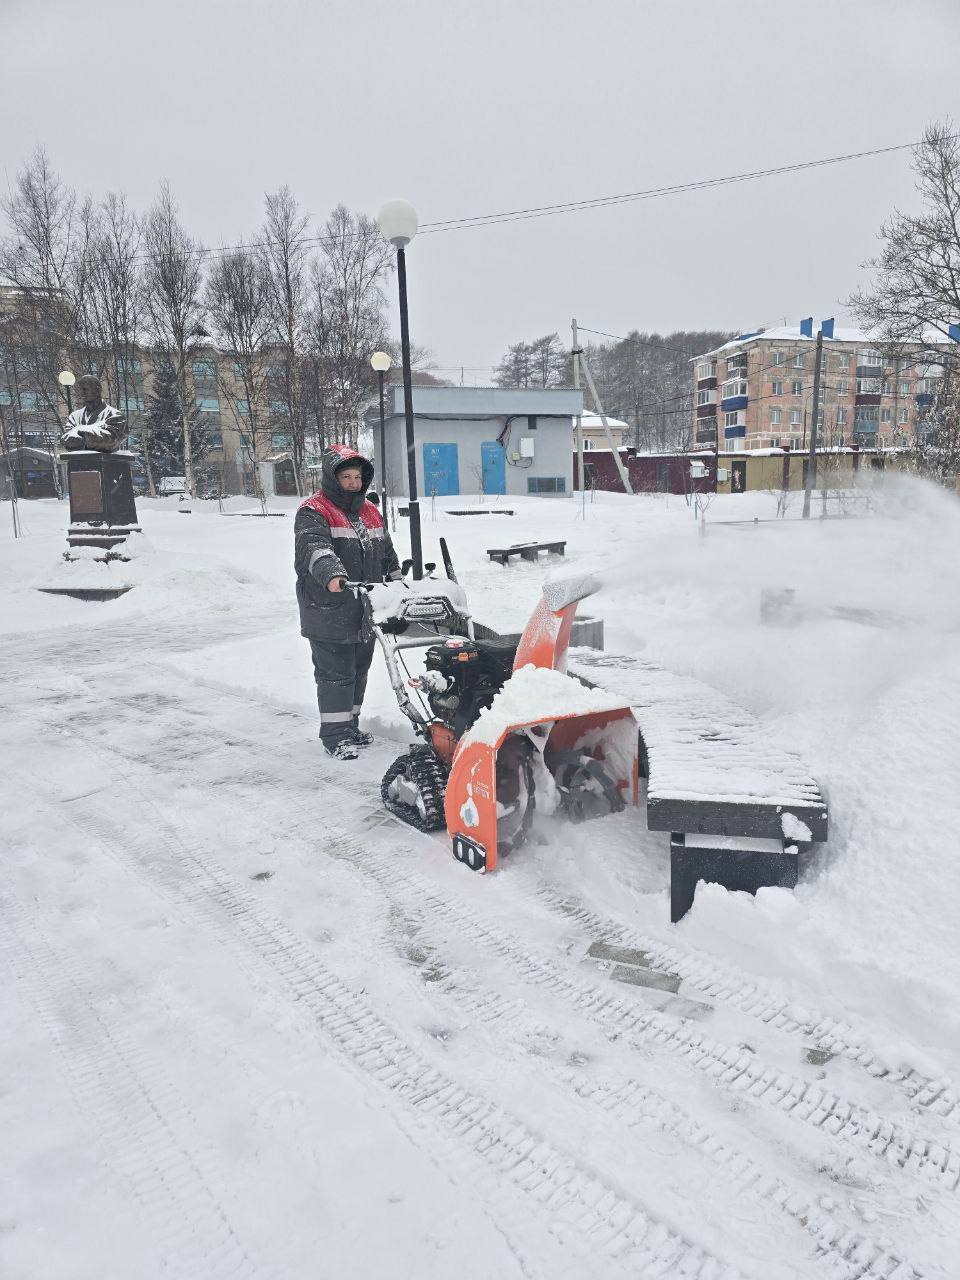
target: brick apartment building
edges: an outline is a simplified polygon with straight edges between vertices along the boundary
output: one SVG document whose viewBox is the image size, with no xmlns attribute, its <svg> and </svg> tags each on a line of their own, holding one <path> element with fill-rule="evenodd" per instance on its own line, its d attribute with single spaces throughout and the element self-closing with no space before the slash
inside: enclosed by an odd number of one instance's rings
<svg viewBox="0 0 960 1280">
<path fill-rule="evenodd" d="M 816 341 L 794 326 L 783 326 L 741 335 L 692 361 L 694 412 L 691 446 L 733 453 L 772 448 L 806 449 L 812 403 Z M 858 445 L 867 448 L 910 444 L 936 394 L 940 369 L 917 362 L 917 345 L 903 344 L 902 355 L 893 360 L 881 345 L 857 329 L 836 328 L 834 338 L 824 340 L 818 421 L 819 441 L 826 448 Z"/>
</svg>

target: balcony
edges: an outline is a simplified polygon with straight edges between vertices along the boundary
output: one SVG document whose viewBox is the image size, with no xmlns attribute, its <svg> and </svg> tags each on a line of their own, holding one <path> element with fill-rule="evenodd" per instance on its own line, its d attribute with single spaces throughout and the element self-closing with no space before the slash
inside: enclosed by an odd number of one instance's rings
<svg viewBox="0 0 960 1280">
<path fill-rule="evenodd" d="M 731 412 L 741 410 L 747 408 L 749 396 L 745 393 L 726 397 L 721 400 L 721 410 L 724 412 Z"/>
<path fill-rule="evenodd" d="M 928 407 L 934 404 L 935 397 L 932 393 L 918 393 L 915 398 L 916 404 L 920 407 Z"/>
</svg>

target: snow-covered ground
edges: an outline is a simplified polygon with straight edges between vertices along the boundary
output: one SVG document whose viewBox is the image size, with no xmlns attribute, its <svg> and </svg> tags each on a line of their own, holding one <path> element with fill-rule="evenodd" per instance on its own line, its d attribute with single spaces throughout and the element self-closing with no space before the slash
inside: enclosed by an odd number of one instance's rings
<svg viewBox="0 0 960 1280">
<path fill-rule="evenodd" d="M 320 752 L 308 647 L 298 634 L 292 582 L 292 517 L 241 518 L 253 505 L 139 501 L 146 542 L 129 594 L 104 605 L 45 595 L 64 544 L 67 510 L 56 502 L 21 503 L 25 538 L 12 540 L 7 506 L 0 507 L 0 758 L 3 776 L 0 1018 L 0 1273 L 4 1280 L 341 1276 L 498 1277 L 954 1277 L 960 1212 L 960 947 L 957 942 L 960 502 L 926 485 L 891 478 L 848 519 L 773 521 L 774 497 L 753 493 L 714 499 L 703 537 L 682 497 L 601 495 L 582 512 L 578 500 L 510 499 L 514 516 L 452 517 L 475 499 L 424 505 L 427 556 L 445 535 L 477 618 L 505 630 L 522 627 L 553 564 L 490 564 L 484 548 L 534 537 L 568 539 L 566 565 L 602 578 L 588 611 L 605 619 L 607 649 L 639 654 L 725 692 L 804 759 L 830 803 L 831 834 L 797 891 L 764 890 L 755 899 L 703 885 L 681 926 L 668 925 L 668 839 L 646 832 L 636 810 L 573 829 L 550 825 L 489 878 L 455 864 L 445 843 L 384 819 L 378 777 L 409 736 L 377 660 L 366 713 L 379 741 L 358 763 L 332 762 Z M 677 993 L 615 982 L 613 966 L 586 957 L 596 941 L 644 950 L 656 969 L 681 979 Z M 760 624 L 761 589 L 796 589 L 789 625 Z"/>
</svg>

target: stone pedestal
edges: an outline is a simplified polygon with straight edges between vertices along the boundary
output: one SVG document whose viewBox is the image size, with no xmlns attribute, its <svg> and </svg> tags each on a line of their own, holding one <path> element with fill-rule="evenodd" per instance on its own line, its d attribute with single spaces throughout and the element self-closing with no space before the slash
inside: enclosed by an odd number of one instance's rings
<svg viewBox="0 0 960 1280">
<path fill-rule="evenodd" d="M 92 558 L 104 567 L 97 575 L 100 579 L 113 562 L 125 562 L 124 545 L 131 534 L 140 534 L 132 480 L 131 463 L 134 455 L 125 449 L 108 453 L 92 450 L 77 450 L 61 455 L 67 463 L 70 510 L 70 524 L 67 535 L 68 547 L 72 550 L 91 548 L 103 553 Z M 66 595 L 85 600 L 108 600 L 124 594 L 132 584 L 83 581 L 82 563 L 89 563 L 89 557 L 74 556 L 69 549 L 63 558 L 75 569 L 76 582 L 64 581 L 40 589 L 48 593 Z"/>
</svg>

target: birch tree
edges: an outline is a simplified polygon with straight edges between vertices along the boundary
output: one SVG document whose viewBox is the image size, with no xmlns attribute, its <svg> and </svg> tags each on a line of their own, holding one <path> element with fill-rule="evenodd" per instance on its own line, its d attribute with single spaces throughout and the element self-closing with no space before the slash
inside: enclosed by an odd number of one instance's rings
<svg viewBox="0 0 960 1280">
<path fill-rule="evenodd" d="M 164 184 L 156 201 L 144 220 L 143 239 L 146 256 L 144 276 L 144 303 L 158 357 L 167 361 L 174 370 L 179 397 L 185 474 L 189 496 L 196 497 L 196 490 L 189 424 L 195 400 L 189 362 L 199 338 L 206 336 L 203 326 L 204 312 L 202 297 L 203 273 L 201 263 L 204 250 L 183 228 L 169 186 Z"/>
<path fill-rule="evenodd" d="M 262 255 L 266 276 L 273 345 L 282 356 L 280 376 L 272 379 L 273 398 L 285 406 L 286 418 L 291 436 L 295 478 L 299 495 L 306 492 L 306 419 L 301 388 L 305 347 L 308 255 L 306 236 L 309 218 L 299 207 L 288 186 L 282 186 L 278 192 L 266 195 L 266 217 L 261 233 Z"/>
</svg>

